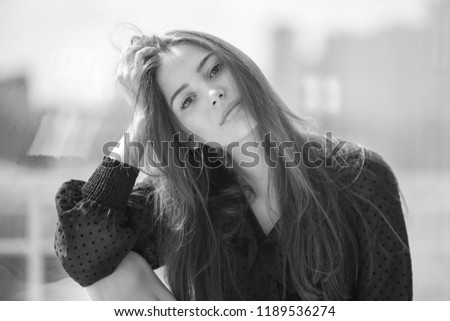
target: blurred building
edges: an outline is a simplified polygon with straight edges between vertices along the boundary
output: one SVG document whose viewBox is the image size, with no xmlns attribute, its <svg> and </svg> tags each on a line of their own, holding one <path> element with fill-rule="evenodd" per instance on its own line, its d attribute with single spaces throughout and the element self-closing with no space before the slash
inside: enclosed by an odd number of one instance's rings
<svg viewBox="0 0 450 321">
<path fill-rule="evenodd" d="M 392 27 L 368 36 L 362 37 L 346 34 L 335 34 L 328 39 L 324 54 L 318 62 L 311 63 L 302 59 L 301 53 L 295 53 L 292 44 L 295 40 L 295 32 L 284 27 L 275 33 L 274 47 L 277 53 L 274 60 L 276 86 L 290 107 L 302 114 L 315 117 L 320 124 L 321 130 L 331 131 L 345 139 L 354 140 L 380 153 L 390 155 L 390 161 L 403 168 L 449 168 L 450 149 L 445 147 L 450 136 L 450 29 L 450 2 L 443 2 L 430 12 L 429 22 L 424 28 Z"/>
<path fill-rule="evenodd" d="M 448 133 L 449 117 L 449 93 L 443 88 L 450 88 L 450 73 L 444 71 L 440 63 L 433 55 L 440 43 L 432 41 L 437 37 L 444 40 L 442 36 L 434 34 L 432 29 L 416 30 L 398 28 L 385 31 L 368 38 L 362 39 L 345 36 L 335 36 L 329 43 L 329 47 L 322 63 L 317 69 L 321 75 L 331 75 L 339 81 L 342 92 L 342 112 L 334 118 L 327 117 L 327 125 L 334 127 L 337 131 L 346 135 L 358 137 L 369 145 L 380 148 L 396 158 L 392 161 L 403 167 L 440 168 L 448 167 L 449 150 L 444 148 L 447 137 L 441 133 Z"/>
<path fill-rule="evenodd" d="M 19 76 L 15 78 L 4 80 L 0 84 L 0 158 L 11 161 L 15 161 L 23 157 L 27 152 L 32 142 L 41 118 L 41 113 L 30 108 L 28 101 L 28 87 L 26 77 Z"/>
</svg>

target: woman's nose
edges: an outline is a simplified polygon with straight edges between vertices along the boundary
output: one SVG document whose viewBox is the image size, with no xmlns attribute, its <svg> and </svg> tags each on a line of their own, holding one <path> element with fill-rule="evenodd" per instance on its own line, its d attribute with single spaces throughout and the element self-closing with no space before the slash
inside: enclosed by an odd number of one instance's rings
<svg viewBox="0 0 450 321">
<path fill-rule="evenodd" d="M 210 106 L 212 107 L 216 107 L 216 106 L 221 104 L 223 99 L 225 96 L 225 92 L 221 89 L 213 89 L 215 90 L 210 90 Z"/>
</svg>

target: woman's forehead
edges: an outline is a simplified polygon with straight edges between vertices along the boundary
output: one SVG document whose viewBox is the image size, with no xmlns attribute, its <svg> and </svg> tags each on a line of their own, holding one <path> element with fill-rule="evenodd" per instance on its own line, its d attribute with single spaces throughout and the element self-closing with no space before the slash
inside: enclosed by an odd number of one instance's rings
<svg viewBox="0 0 450 321">
<path fill-rule="evenodd" d="M 180 43 L 170 47 L 169 50 L 164 52 L 161 58 L 161 66 L 168 65 L 174 63 L 178 63 L 195 62 L 195 60 L 209 53 L 211 51 L 206 49 L 195 44 L 189 43 Z"/>
<path fill-rule="evenodd" d="M 186 72 L 195 72 L 200 61 L 211 51 L 196 45 L 188 43 L 184 44 L 181 44 L 170 47 L 169 50 L 164 52 L 161 57 L 161 63 L 157 71 L 157 81 L 160 83 L 166 81 L 162 78 L 176 78 Z M 168 81 L 172 82 L 177 79 Z"/>
<path fill-rule="evenodd" d="M 168 51 L 164 52 L 161 57 L 161 63 L 157 70 L 156 79 L 167 100 L 169 95 L 184 83 L 189 80 L 189 77 L 198 71 L 200 62 L 211 52 L 206 49 L 194 44 L 184 43 L 170 47 Z"/>
</svg>

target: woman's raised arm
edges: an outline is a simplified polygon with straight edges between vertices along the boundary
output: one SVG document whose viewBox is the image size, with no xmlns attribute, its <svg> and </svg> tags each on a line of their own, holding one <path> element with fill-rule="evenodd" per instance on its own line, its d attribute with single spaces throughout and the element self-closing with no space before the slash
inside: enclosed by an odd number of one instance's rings
<svg viewBox="0 0 450 321">
<path fill-rule="evenodd" d="M 147 266 L 148 278 L 151 282 L 155 275 L 152 270 L 160 267 L 159 251 L 156 234 L 157 226 L 152 201 L 153 187 L 149 184 L 139 184 L 134 186 L 138 174 L 138 170 L 105 156 L 103 161 L 87 182 L 72 180 L 63 184 L 56 194 L 56 204 L 58 215 L 57 231 L 55 237 L 55 247 L 56 253 L 64 268 L 73 279 L 84 287 L 91 287 L 89 292 L 93 298 L 109 298 L 111 294 L 103 291 L 112 287 L 123 290 L 114 294 L 116 299 L 128 299 L 130 294 L 127 290 L 132 288 L 132 278 L 123 278 L 120 284 L 117 277 L 108 280 L 115 280 L 117 284 L 107 284 L 107 277 L 118 271 L 125 271 L 135 263 L 137 271 L 145 271 L 141 268 L 144 261 Z M 138 254 L 141 259 L 135 259 Z"/>
</svg>

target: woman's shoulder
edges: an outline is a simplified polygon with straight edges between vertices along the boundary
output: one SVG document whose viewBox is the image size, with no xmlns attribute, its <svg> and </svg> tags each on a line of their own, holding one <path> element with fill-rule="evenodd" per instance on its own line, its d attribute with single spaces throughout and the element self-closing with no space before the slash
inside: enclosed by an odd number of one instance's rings
<svg viewBox="0 0 450 321">
<path fill-rule="evenodd" d="M 356 298 L 364 300 L 412 300 L 411 261 L 409 249 L 409 243 L 404 211 L 407 207 L 398 185 L 397 179 L 391 167 L 379 153 L 361 145 L 349 143 L 348 150 L 342 153 L 342 159 L 347 164 L 335 171 L 345 186 L 344 190 L 340 195 L 340 204 L 353 229 L 359 243 L 359 255 L 360 259 L 359 276 L 355 291 Z M 391 284 L 394 279 L 397 286 Z"/>
<path fill-rule="evenodd" d="M 336 179 L 339 185 L 346 187 L 351 186 L 368 188 L 369 193 L 371 190 L 370 186 L 382 186 L 386 188 L 390 187 L 397 189 L 398 185 L 397 180 L 390 165 L 386 161 L 379 153 L 360 144 L 347 141 L 338 141 L 342 146 L 340 151 L 328 157 L 334 158 L 329 161 L 331 171 L 329 171 Z"/>
<path fill-rule="evenodd" d="M 334 174 L 336 178 L 337 185 L 341 188 L 339 193 L 340 203 L 347 210 L 349 205 L 352 210 L 347 213 L 354 213 L 354 209 L 358 214 L 357 221 L 362 223 L 364 228 L 371 227 L 386 235 L 377 237 L 381 238 L 386 237 L 388 241 L 393 236 L 385 231 L 393 231 L 395 235 L 399 236 L 402 244 L 401 249 L 408 244 L 407 234 L 405 224 L 404 210 L 407 209 L 405 200 L 400 190 L 397 179 L 391 167 L 380 154 L 361 145 L 350 143 L 347 150 L 341 154 L 342 157 L 341 162 L 345 162 L 344 166 L 335 165 Z"/>
</svg>

